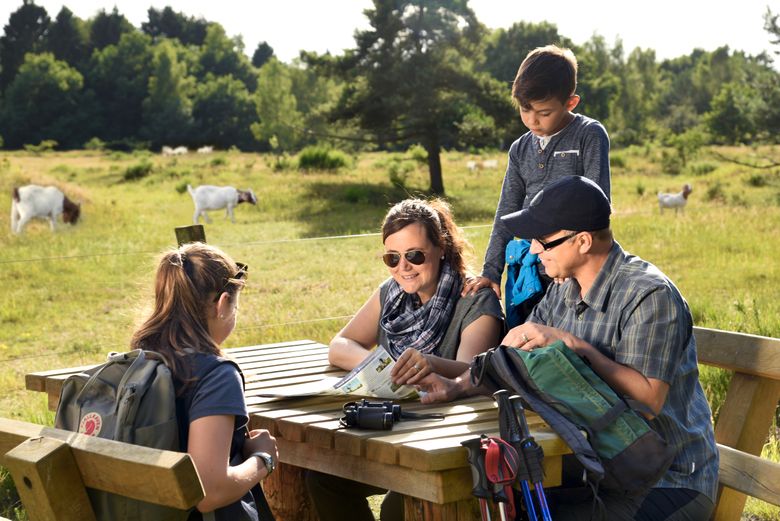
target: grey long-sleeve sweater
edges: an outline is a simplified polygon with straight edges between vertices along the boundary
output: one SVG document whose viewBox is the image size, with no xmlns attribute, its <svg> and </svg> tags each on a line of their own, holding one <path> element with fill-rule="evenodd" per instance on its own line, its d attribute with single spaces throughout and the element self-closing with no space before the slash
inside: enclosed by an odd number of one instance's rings
<svg viewBox="0 0 780 521">
<path fill-rule="evenodd" d="M 514 236 L 499 218 L 504 215 L 526 208 L 535 195 L 548 184 L 567 175 L 578 175 L 590 178 L 599 185 L 611 200 L 609 155 L 609 137 L 603 125 L 596 120 L 576 113 L 574 118 L 566 127 L 553 137 L 544 149 L 540 148 L 538 138 L 528 132 L 515 141 L 509 149 L 508 164 L 484 262 L 482 275 L 499 284 L 505 266 L 505 247 Z"/>
</svg>

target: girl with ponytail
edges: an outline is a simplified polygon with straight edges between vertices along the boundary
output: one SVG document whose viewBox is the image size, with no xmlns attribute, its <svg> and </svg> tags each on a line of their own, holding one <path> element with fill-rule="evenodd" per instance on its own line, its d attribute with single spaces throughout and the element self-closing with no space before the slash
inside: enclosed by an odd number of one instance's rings
<svg viewBox="0 0 780 521">
<path fill-rule="evenodd" d="M 243 377 L 233 363 L 222 363 L 220 346 L 235 327 L 240 292 L 245 283 L 248 267 L 238 264 L 218 248 L 201 243 L 190 243 L 163 254 L 156 273 L 154 306 L 151 314 L 134 334 L 131 341 L 132 348 L 155 351 L 165 359 L 172 373 L 177 392 L 177 405 L 181 450 L 190 454 L 202 480 L 205 495 L 188 520 L 213 519 L 273 519 L 258 483 L 272 471 L 278 458 L 276 440 L 265 430 L 247 431 L 248 415 L 244 398 Z"/>
</svg>

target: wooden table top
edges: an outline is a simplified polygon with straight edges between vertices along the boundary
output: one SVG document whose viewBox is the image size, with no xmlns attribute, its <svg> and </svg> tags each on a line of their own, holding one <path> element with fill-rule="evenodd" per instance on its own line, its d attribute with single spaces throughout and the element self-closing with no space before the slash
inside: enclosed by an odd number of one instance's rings
<svg viewBox="0 0 780 521">
<path fill-rule="evenodd" d="M 446 404 L 424 405 L 416 401 L 398 402 L 404 411 L 444 413 L 444 420 L 403 420 L 394 424 L 392 430 L 374 431 L 340 428 L 343 403 L 360 398 L 348 396 L 319 396 L 292 398 L 264 397 L 258 395 L 293 385 L 319 381 L 326 377 L 345 375 L 345 371 L 328 365 L 326 345 L 309 340 L 288 342 L 226 349 L 226 353 L 241 366 L 246 382 L 245 394 L 252 428 L 266 428 L 277 438 L 281 462 L 361 481 L 439 504 L 470 498 L 472 485 L 465 451 L 460 442 L 483 434 L 498 436 L 497 408 L 491 398 L 475 397 Z M 571 452 L 567 445 L 535 414 L 527 413 L 530 432 L 545 452 L 546 485 L 558 485 L 560 480 L 561 456 Z M 26 389 L 48 393 L 50 407 L 55 408 L 61 387 L 67 376 L 91 366 L 26 374 Z"/>
</svg>

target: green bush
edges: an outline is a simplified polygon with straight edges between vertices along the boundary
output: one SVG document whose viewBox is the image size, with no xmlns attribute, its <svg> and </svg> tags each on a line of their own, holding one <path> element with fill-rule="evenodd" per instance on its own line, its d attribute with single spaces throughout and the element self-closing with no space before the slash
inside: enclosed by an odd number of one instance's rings
<svg viewBox="0 0 780 521">
<path fill-rule="evenodd" d="M 668 150 L 662 150 L 661 165 L 664 172 L 670 175 L 678 175 L 682 172 L 683 163 L 681 159 L 677 153 L 666 151 Z"/>
<path fill-rule="evenodd" d="M 767 185 L 768 181 L 766 176 L 762 174 L 753 174 L 745 180 L 745 183 L 753 187 L 762 187 Z"/>
<path fill-rule="evenodd" d="M 706 200 L 711 201 L 719 200 L 721 201 L 725 201 L 725 193 L 722 185 L 720 182 L 716 182 L 708 188 L 705 196 Z"/>
<path fill-rule="evenodd" d="M 23 146 L 26 151 L 34 153 L 39 153 L 52 151 L 58 146 L 58 142 L 55 140 L 43 140 L 37 145 L 25 144 Z"/>
<path fill-rule="evenodd" d="M 190 183 L 190 179 L 182 179 L 175 187 L 175 189 L 177 193 L 182 194 L 187 191 L 187 187 Z"/>
<path fill-rule="evenodd" d="M 424 147 L 419 144 L 414 144 L 409 147 L 406 152 L 410 159 L 420 164 L 427 164 L 428 156 L 427 152 Z"/>
<path fill-rule="evenodd" d="M 302 170 L 335 170 L 347 166 L 348 162 L 347 155 L 338 150 L 334 150 L 323 146 L 312 146 L 304 148 L 300 153 L 298 160 L 298 168 Z"/>
<path fill-rule="evenodd" d="M 153 167 L 152 163 L 146 161 L 142 161 L 142 162 L 129 166 L 125 171 L 122 178 L 126 181 L 132 181 L 140 179 L 148 176 L 152 171 Z"/>
<path fill-rule="evenodd" d="M 227 162 L 225 158 L 221 156 L 219 156 L 212 159 L 211 158 L 210 164 L 212 167 L 221 166 L 225 165 Z"/>
<path fill-rule="evenodd" d="M 87 150 L 102 151 L 106 149 L 106 145 L 104 141 L 97 137 L 93 137 L 84 144 L 84 148 Z"/>
<path fill-rule="evenodd" d="M 625 168 L 626 164 L 626 162 L 623 156 L 621 155 L 616 154 L 612 154 L 610 157 L 610 164 L 612 168 Z"/>
<path fill-rule="evenodd" d="M 690 164 L 689 169 L 690 173 L 695 176 L 702 176 L 708 174 L 716 169 L 719 166 L 713 163 L 703 162 L 698 163 Z"/>
</svg>

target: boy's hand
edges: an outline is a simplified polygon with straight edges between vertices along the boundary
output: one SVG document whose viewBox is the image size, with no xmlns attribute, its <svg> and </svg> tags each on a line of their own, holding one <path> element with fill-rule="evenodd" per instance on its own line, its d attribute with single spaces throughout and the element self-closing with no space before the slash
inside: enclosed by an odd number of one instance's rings
<svg viewBox="0 0 780 521">
<path fill-rule="evenodd" d="M 476 293 L 480 289 L 484 287 L 491 287 L 499 299 L 501 298 L 501 292 L 500 285 L 485 277 L 479 276 L 480 277 L 466 279 L 461 295 L 463 297 Z"/>
</svg>

